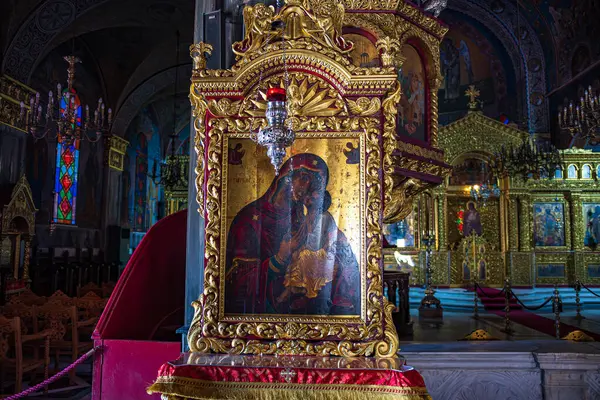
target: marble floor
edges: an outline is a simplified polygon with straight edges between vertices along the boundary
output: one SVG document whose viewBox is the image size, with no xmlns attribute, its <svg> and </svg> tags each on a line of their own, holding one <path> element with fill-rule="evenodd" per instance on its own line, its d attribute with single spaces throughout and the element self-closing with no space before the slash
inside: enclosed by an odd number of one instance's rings
<svg viewBox="0 0 600 400">
<path fill-rule="evenodd" d="M 413 336 L 401 338 L 401 355 L 406 358 L 408 363 L 420 369 L 426 369 L 438 363 L 455 363 L 462 360 L 466 363 L 475 363 L 482 362 L 476 357 L 500 357 L 496 363 L 501 363 L 503 359 L 514 359 L 529 354 L 579 354 L 587 357 L 592 355 L 600 357 L 600 342 L 575 343 L 562 340 L 556 340 L 554 336 L 543 333 L 516 323 L 512 324 L 513 333 L 509 335 L 503 332 L 504 326 L 504 317 L 486 312 L 481 307 L 478 320 L 472 318 L 472 313 L 444 311 L 442 321 L 420 320 L 417 308 L 412 308 L 411 313 L 413 324 Z M 574 311 L 568 311 L 561 314 L 561 320 L 567 324 L 600 334 L 600 310 L 584 310 L 583 314 L 586 318 L 580 321 L 576 320 Z M 80 389 L 73 393 L 65 393 L 34 397 L 41 400 L 62 398 L 60 399 L 86 400 L 91 399 L 90 387 Z M 498 341 L 464 341 L 464 337 L 476 329 L 484 329 Z M 89 361 L 78 368 L 78 375 L 89 384 L 91 383 L 91 362 Z M 546 312 L 538 315 L 553 319 L 554 315 Z M 65 359 L 65 366 L 69 362 Z"/>
</svg>

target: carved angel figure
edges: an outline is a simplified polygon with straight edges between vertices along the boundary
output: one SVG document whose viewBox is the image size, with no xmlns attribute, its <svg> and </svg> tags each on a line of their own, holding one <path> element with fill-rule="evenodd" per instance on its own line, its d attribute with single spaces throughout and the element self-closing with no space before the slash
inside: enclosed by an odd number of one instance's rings
<svg viewBox="0 0 600 400">
<path fill-rule="evenodd" d="M 317 24 L 324 32 L 325 39 L 331 47 L 338 48 L 345 52 L 349 52 L 352 48 L 352 43 L 346 42 L 341 35 L 345 10 L 343 5 L 341 2 L 334 0 L 313 0 L 309 2 L 313 13 L 315 15 Z"/>
<path fill-rule="evenodd" d="M 258 49 L 264 40 L 267 34 L 270 30 L 275 10 L 273 6 L 267 6 L 262 3 L 257 3 L 256 5 L 243 7 L 243 15 L 245 27 L 245 38 L 240 42 L 233 43 L 233 52 L 237 55 L 241 55 L 249 51 L 252 51 Z"/>
</svg>

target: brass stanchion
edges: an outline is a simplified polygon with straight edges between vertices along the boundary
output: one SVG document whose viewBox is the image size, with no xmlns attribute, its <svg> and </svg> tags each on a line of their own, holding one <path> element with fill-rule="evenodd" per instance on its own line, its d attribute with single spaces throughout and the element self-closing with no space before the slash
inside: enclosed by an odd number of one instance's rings
<svg viewBox="0 0 600 400">
<path fill-rule="evenodd" d="M 585 318 L 581 314 L 580 292 L 581 290 L 581 283 L 578 279 L 575 284 L 576 300 L 576 319 L 579 321 Z"/>
<path fill-rule="evenodd" d="M 432 318 L 439 319 L 443 318 L 443 311 L 440 300 L 434 296 L 435 292 L 432 286 L 432 276 L 431 265 L 432 247 L 435 242 L 435 235 L 428 233 L 423 236 L 422 240 L 426 247 L 426 286 L 425 295 L 421 302 L 419 309 L 419 318 Z"/>
<path fill-rule="evenodd" d="M 562 310 L 562 302 L 559 294 L 558 287 L 555 283 L 553 297 L 553 311 L 555 315 L 555 333 L 556 339 L 560 339 L 560 313 Z"/>
<path fill-rule="evenodd" d="M 504 289 L 505 291 L 505 323 L 504 332 L 510 335 L 513 331 L 511 326 L 510 313 L 510 301 L 512 293 L 512 291 L 509 279 L 507 278 L 505 281 Z"/>
</svg>

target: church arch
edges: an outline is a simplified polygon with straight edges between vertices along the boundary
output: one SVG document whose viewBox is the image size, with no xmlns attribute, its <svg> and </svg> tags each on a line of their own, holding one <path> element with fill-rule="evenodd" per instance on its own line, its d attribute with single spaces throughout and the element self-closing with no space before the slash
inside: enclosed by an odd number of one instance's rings
<svg viewBox="0 0 600 400">
<path fill-rule="evenodd" d="M 30 78 L 39 59 L 48 44 L 64 29 L 70 25 L 73 21 L 92 9 L 110 0 L 88 0 L 84 3 L 74 0 L 48 0 L 40 4 L 21 26 L 7 48 L 3 62 L 2 69 L 4 73 L 22 82 L 28 83 Z"/>
<path fill-rule="evenodd" d="M 475 19 L 486 25 L 498 38 L 505 47 L 512 61 L 515 71 L 525 78 L 526 91 L 520 96 L 522 119 L 527 122 L 529 132 L 545 133 L 549 132 L 549 107 L 547 99 L 542 95 L 547 92 L 546 75 L 546 65 L 543 50 L 536 33 L 524 17 L 519 19 L 514 4 L 505 3 L 502 12 L 495 12 L 487 7 L 472 0 L 456 0 L 448 3 L 449 9 Z M 521 32 L 521 37 L 517 38 L 517 32 Z"/>
<path fill-rule="evenodd" d="M 121 106 L 115 114 L 112 132 L 117 135 L 124 136 L 129 125 L 141 108 L 154 96 L 172 85 L 175 79 L 176 66 L 159 72 L 149 78 L 134 89 L 126 96 Z M 190 63 L 178 66 L 180 80 L 188 80 L 190 71 Z M 179 87 L 186 87 L 185 83 Z"/>
</svg>

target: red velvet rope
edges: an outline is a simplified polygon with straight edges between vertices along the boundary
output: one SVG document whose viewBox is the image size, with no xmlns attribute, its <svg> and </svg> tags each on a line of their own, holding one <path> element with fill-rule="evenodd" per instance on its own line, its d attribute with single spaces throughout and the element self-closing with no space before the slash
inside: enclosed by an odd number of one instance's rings
<svg viewBox="0 0 600 400">
<path fill-rule="evenodd" d="M 64 369 L 55 375 L 40 383 L 17 394 L 12 395 L 4 399 L 7 400 L 15 400 L 23 398 L 35 392 L 40 390 L 64 376 L 73 369 L 82 363 L 94 354 L 95 351 L 100 349 L 100 345 L 90 350 Z"/>
</svg>

